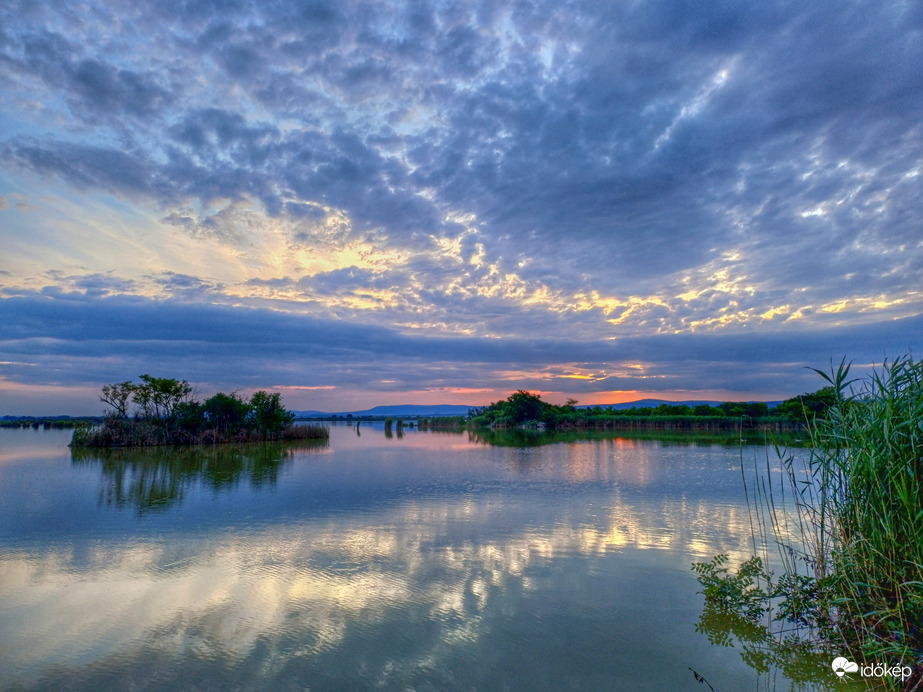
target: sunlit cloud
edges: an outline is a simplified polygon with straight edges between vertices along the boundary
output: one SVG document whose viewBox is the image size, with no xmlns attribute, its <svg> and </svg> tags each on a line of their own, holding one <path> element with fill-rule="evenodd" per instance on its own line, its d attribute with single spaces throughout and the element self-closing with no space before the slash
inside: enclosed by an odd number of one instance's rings
<svg viewBox="0 0 923 692">
<path fill-rule="evenodd" d="M 413 370 L 441 339 L 473 340 L 443 361 L 441 386 L 469 388 L 496 391 L 481 354 L 506 339 L 504 373 L 522 373 L 529 382 L 633 390 L 626 373 L 611 387 L 627 339 L 667 338 L 652 354 L 673 353 L 671 338 L 714 335 L 729 346 L 750 334 L 772 340 L 780 363 L 817 364 L 846 352 L 862 360 L 919 347 L 923 243 L 919 236 L 923 91 L 913 67 L 921 62 L 915 14 L 899 3 L 850 0 L 833 17 L 814 6 L 781 9 L 771 4 L 682 8 L 668 3 L 499 7 L 486 14 L 467 4 L 432 3 L 409 12 L 401 5 L 354 2 L 312 16 L 297 2 L 224 6 L 207 0 L 178 12 L 157 5 L 137 7 L 94 1 L 27 8 L 17 1 L 0 8 L 0 100 L 5 128 L 0 140 L 0 241 L 4 247 L 0 300 L 39 296 L 71 307 L 89 300 L 159 301 L 181 312 L 193 305 L 230 309 L 212 328 L 243 352 L 254 313 L 296 317 L 420 337 L 394 360 L 380 363 L 387 376 L 367 378 L 367 343 L 325 342 L 329 360 L 359 358 L 341 371 L 422 395 Z M 76 370 L 123 380 L 144 364 L 105 339 L 56 345 L 58 384 L 79 386 Z M 531 340 L 572 340 L 572 350 L 591 349 L 606 378 L 563 375 L 577 359 L 550 352 L 519 357 Z M 356 397 L 363 378 L 301 382 L 297 360 L 276 359 L 260 376 L 289 386 L 338 386 L 336 393 Z M 710 390 L 708 360 L 690 368 L 670 355 L 644 377 L 683 382 L 679 390 Z M 36 340 L 55 326 L 25 322 L 0 327 L 1 361 L 26 363 L 24 329 Z M 220 383 L 196 353 L 169 358 L 178 376 Z M 778 389 L 757 383 L 738 362 L 736 383 L 713 388 L 759 397 Z M 26 383 L 12 364 L 3 373 Z"/>
</svg>

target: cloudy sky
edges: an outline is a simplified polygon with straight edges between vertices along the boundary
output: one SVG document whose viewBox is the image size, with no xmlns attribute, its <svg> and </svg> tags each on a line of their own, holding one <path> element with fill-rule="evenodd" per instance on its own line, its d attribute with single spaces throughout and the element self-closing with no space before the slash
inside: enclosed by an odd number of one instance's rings
<svg viewBox="0 0 923 692">
<path fill-rule="evenodd" d="M 0 14 L 0 413 L 99 413 L 98 387 L 146 373 L 189 380 L 202 392 L 275 388 L 293 409 L 346 410 L 393 403 L 488 403 L 522 387 L 557 402 L 605 403 L 642 398 L 780 399 L 823 385 L 806 366 L 823 368 L 845 356 L 861 367 L 923 347 L 923 6 L 911 1 L 759 2 L 677 0 L 412 2 L 205 0 L 121 1 L 6 0 Z"/>
</svg>

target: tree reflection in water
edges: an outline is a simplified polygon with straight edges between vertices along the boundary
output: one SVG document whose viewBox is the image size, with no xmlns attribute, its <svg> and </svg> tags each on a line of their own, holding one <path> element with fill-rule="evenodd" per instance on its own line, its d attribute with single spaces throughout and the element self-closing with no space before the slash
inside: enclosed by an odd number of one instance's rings
<svg viewBox="0 0 923 692">
<path fill-rule="evenodd" d="M 171 446 L 115 449 L 72 448 L 72 463 L 76 466 L 101 466 L 102 485 L 99 499 L 100 505 L 120 508 L 135 507 L 140 514 L 165 510 L 182 503 L 185 494 L 198 484 L 216 491 L 228 490 L 245 481 L 254 488 L 276 484 L 281 469 L 292 460 L 294 453 L 326 448 L 330 443 L 325 439 L 290 442 L 260 443 L 186 447 Z"/>
<path fill-rule="evenodd" d="M 771 626 L 778 623 L 756 622 L 739 613 L 721 609 L 706 603 L 694 631 L 706 635 L 712 645 L 737 649 L 744 663 L 756 672 L 765 689 L 777 689 L 790 684 L 790 689 L 808 692 L 830 689 L 831 677 L 830 665 L 837 653 L 825 654 L 818 652 L 812 642 L 803 640 L 796 632 L 786 632 L 782 628 Z M 867 689 L 860 681 L 845 678 L 836 680 L 837 688 L 845 691 Z"/>
<path fill-rule="evenodd" d="M 738 431 L 727 433 L 692 432 L 672 433 L 660 431 L 637 431 L 583 428 L 556 430 L 540 430 L 524 428 L 476 428 L 468 431 L 462 429 L 454 434 L 460 435 L 467 431 L 469 441 L 474 443 L 491 446 L 510 447 L 534 447 L 551 444 L 598 441 L 618 439 L 624 440 L 653 441 L 665 446 L 721 445 L 739 447 L 741 443 L 756 445 L 767 444 L 766 435 L 761 431 L 748 431 L 743 438 Z M 793 447 L 802 445 L 801 440 L 793 435 L 774 434 L 772 439 L 777 443 Z"/>
</svg>

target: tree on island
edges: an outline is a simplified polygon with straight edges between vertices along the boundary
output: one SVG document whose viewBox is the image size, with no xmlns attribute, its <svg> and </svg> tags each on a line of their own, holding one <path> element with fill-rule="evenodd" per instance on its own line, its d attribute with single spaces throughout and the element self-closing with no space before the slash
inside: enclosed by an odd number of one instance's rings
<svg viewBox="0 0 923 692">
<path fill-rule="evenodd" d="M 186 400 L 192 392 L 192 388 L 186 380 L 180 381 L 170 378 L 156 378 L 146 374 L 139 376 L 143 384 L 136 384 L 130 381 L 102 386 L 100 400 L 112 407 L 113 411 L 107 413 L 112 413 L 121 418 L 129 418 L 128 408 L 129 402 L 135 403 L 139 410 L 136 415 L 147 418 L 166 418 L 172 416 L 177 405 Z"/>
<path fill-rule="evenodd" d="M 293 426 L 294 414 L 284 408 L 280 394 L 258 390 L 246 401 L 236 393 L 227 394 L 220 392 L 202 402 L 195 400 L 192 386 L 185 380 L 153 377 L 145 374 L 140 376 L 141 383 L 129 381 L 102 386 L 99 399 L 108 406 L 102 425 L 75 431 L 73 446 L 143 446 L 169 444 L 184 445 L 219 442 L 271 440 L 294 437 L 307 438 L 328 437 L 328 428 L 321 426 Z"/>
</svg>

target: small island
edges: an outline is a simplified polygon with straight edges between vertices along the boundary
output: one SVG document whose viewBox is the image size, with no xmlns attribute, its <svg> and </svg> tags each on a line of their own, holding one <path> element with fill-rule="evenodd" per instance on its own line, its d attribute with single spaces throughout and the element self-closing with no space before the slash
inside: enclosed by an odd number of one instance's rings
<svg viewBox="0 0 923 692">
<path fill-rule="evenodd" d="M 284 408 L 280 394 L 257 390 L 247 401 L 236 393 L 226 394 L 220 392 L 202 402 L 195 398 L 193 387 L 185 380 L 153 377 L 146 374 L 140 376 L 140 383 L 129 381 L 102 386 L 100 400 L 108 407 L 101 424 L 79 427 L 74 431 L 71 447 L 132 447 L 166 445 L 188 445 L 297 439 L 325 439 L 329 437 L 329 428 L 317 424 L 294 425 L 295 415 Z"/>
</svg>

